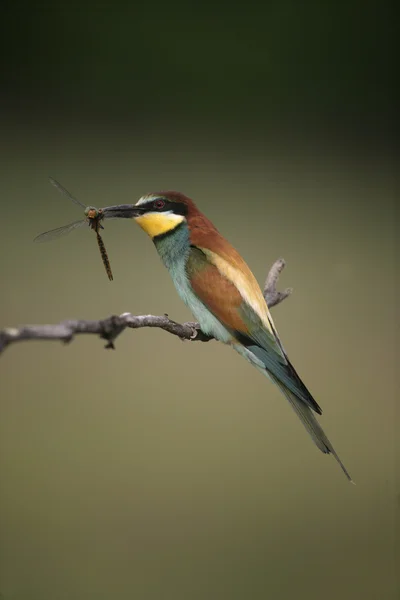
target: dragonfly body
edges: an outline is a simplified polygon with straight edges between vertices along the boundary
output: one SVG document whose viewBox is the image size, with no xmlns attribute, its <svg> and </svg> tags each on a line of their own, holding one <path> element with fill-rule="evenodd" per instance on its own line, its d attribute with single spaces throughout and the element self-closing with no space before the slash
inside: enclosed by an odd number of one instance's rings
<svg viewBox="0 0 400 600">
<path fill-rule="evenodd" d="M 107 252 L 105 246 L 104 242 L 99 232 L 99 229 L 105 229 L 101 223 L 104 218 L 104 211 L 95 207 L 87 207 L 85 211 L 86 217 L 89 225 L 91 229 L 95 231 L 100 254 L 102 258 L 105 269 L 110 281 L 112 281 L 113 277 L 109 260 Z"/>
<path fill-rule="evenodd" d="M 102 238 L 97 230 L 96 231 L 97 243 L 98 243 L 100 254 L 102 258 L 105 269 L 109 279 L 111 282 L 113 279 L 113 277 L 107 252 Z"/>
<path fill-rule="evenodd" d="M 96 234 L 97 241 L 99 248 L 101 257 L 107 274 L 110 281 L 113 280 L 113 277 L 107 252 L 103 240 L 98 230 L 105 229 L 101 223 L 105 216 L 103 209 L 99 209 L 92 206 L 86 206 L 73 196 L 58 182 L 52 178 L 49 178 L 51 183 L 63 194 L 80 207 L 84 209 L 85 218 L 55 229 L 43 233 L 35 238 L 34 242 L 44 242 L 56 239 L 69 233 L 73 230 L 87 224 Z"/>
</svg>

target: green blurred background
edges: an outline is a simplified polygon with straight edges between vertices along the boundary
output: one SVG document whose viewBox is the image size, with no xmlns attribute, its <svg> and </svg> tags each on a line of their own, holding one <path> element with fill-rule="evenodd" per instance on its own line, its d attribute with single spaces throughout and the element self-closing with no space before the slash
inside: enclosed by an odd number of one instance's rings
<svg viewBox="0 0 400 600">
<path fill-rule="evenodd" d="M 54 323 L 67 318 L 100 318 L 121 312 L 167 314 L 179 321 L 190 319 L 147 237 L 131 222 L 110 221 L 103 233 L 116 280 L 108 283 L 92 233 L 83 229 L 47 246 L 31 243 L 36 234 L 80 217 L 79 209 L 59 195 L 46 179 L 51 174 L 85 203 L 101 206 L 136 201 L 144 192 L 175 188 L 192 197 L 248 262 L 261 284 L 272 261 L 283 255 L 288 265 L 279 285 L 294 287 L 294 295 L 272 312 L 291 359 L 325 412 L 320 420 L 357 484 L 349 485 L 334 460 L 319 453 L 278 391 L 236 354 L 215 342 L 186 344 L 159 330 L 126 331 L 112 353 L 97 339 L 84 336 L 65 348 L 59 343 L 34 342 L 13 346 L 0 358 L 0 600 L 258 600 L 265 599 L 384 600 L 398 597 L 395 550 L 400 501 L 398 472 L 395 468 L 395 249 L 394 144 L 391 136 L 393 101 L 393 18 L 389 2 L 299 2 L 283 0 L 263 3 L 159 3 L 5 3 L 0 24 L 5 66 L 1 73 L 1 179 L 0 327 L 31 323 Z"/>
</svg>

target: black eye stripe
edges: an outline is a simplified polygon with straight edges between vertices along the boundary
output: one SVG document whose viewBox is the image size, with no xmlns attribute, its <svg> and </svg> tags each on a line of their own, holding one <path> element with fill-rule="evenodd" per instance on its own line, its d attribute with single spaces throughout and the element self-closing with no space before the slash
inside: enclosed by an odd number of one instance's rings
<svg viewBox="0 0 400 600">
<path fill-rule="evenodd" d="M 159 212 L 163 212 L 170 211 L 176 214 L 185 216 L 187 213 L 187 205 L 181 202 L 176 202 L 169 200 L 165 198 L 157 198 L 148 204 L 148 211 L 155 210 Z"/>
</svg>

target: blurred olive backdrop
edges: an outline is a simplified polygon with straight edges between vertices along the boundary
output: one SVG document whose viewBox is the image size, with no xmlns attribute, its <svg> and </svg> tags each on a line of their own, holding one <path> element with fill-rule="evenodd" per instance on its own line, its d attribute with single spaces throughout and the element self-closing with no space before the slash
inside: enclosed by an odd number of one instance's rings
<svg viewBox="0 0 400 600">
<path fill-rule="evenodd" d="M 288 263 L 279 285 L 294 287 L 294 295 L 272 312 L 290 357 L 325 412 L 320 420 L 358 485 L 349 485 L 333 458 L 320 454 L 278 391 L 232 351 L 217 343 L 185 343 L 157 329 L 126 332 L 118 341 L 116 351 L 105 351 L 101 340 L 83 336 L 68 346 L 47 342 L 30 342 L 10 347 L 0 359 L 0 596 L 2 600 L 287 600 L 376 600 L 397 598 L 395 549 L 399 486 L 395 468 L 395 239 L 394 148 L 390 138 L 393 76 L 389 2 L 301 2 L 284 0 L 262 3 L 103 3 L 7 3 L 0 22 L 4 67 L 1 74 L 1 180 L 0 327 L 31 323 L 55 323 L 67 318 L 100 318 L 124 312 L 164 314 L 180 321 L 190 319 L 146 234 L 130 222 L 110 221 L 103 233 L 116 280 L 107 280 L 92 233 L 82 229 L 46 246 L 31 243 L 36 234 L 79 218 L 81 213 L 47 182 L 51 174 L 85 203 L 101 206 L 136 201 L 144 192 L 175 188 L 191 196 L 246 259 L 262 285 L 269 265 L 281 255 Z"/>
</svg>

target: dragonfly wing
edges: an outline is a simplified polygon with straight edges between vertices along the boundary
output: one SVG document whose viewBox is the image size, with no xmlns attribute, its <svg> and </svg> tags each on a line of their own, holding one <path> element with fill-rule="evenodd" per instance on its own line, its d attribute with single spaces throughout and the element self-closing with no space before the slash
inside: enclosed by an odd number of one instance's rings
<svg viewBox="0 0 400 600">
<path fill-rule="evenodd" d="M 85 209 L 87 207 L 83 204 L 73 196 L 60 183 L 51 177 L 49 177 L 49 181 L 63 194 L 73 202 L 79 206 Z"/>
<path fill-rule="evenodd" d="M 76 221 L 69 224 L 43 233 L 37 236 L 34 240 L 34 242 L 45 242 L 53 240 L 65 235 L 87 223 L 85 219 Z"/>
</svg>

